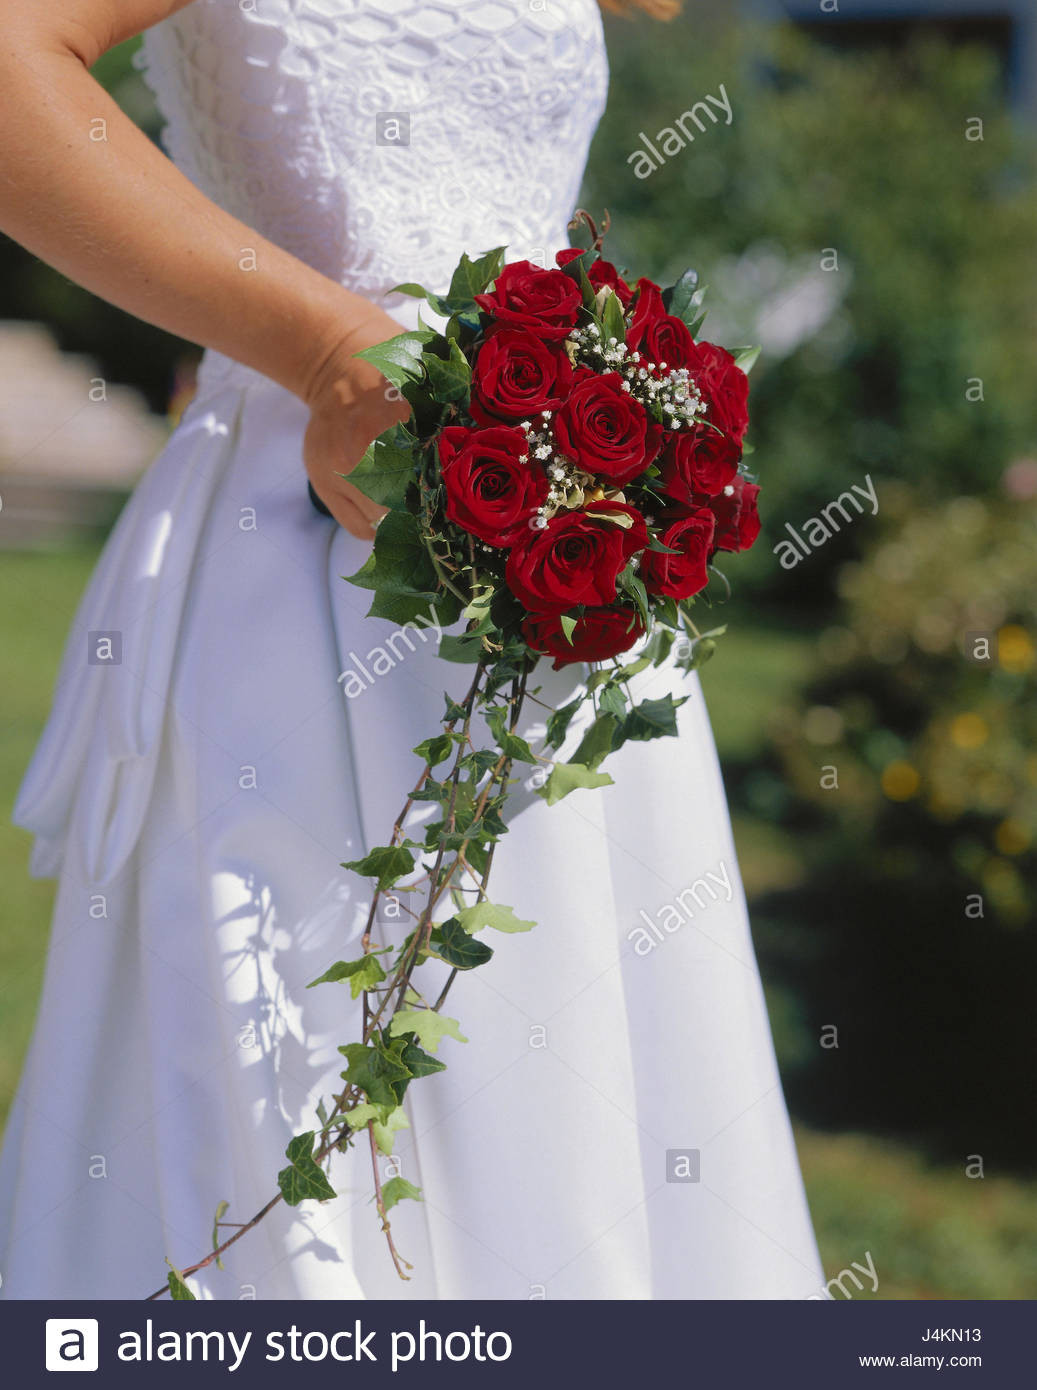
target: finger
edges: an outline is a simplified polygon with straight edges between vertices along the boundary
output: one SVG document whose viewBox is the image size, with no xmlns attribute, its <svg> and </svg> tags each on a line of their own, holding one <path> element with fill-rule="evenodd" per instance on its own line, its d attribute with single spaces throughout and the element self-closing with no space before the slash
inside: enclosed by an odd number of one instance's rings
<svg viewBox="0 0 1037 1390">
<path fill-rule="evenodd" d="M 374 539 L 375 529 L 371 521 L 354 505 L 347 499 L 336 497 L 328 505 L 336 522 L 359 539 L 370 541 Z"/>
</svg>

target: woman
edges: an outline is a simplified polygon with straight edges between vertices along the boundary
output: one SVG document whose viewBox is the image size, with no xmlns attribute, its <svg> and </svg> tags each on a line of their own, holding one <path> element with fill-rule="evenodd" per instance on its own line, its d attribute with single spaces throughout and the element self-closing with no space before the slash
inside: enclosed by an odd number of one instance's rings
<svg viewBox="0 0 1037 1390">
<path fill-rule="evenodd" d="M 414 278 L 442 291 L 459 253 L 497 246 L 543 264 L 563 244 L 608 79 L 600 16 L 594 0 L 456 0 L 74 0 L 32 8 L 2 0 L 3 230 L 95 293 L 206 348 L 195 399 L 123 512 L 82 602 L 61 669 L 50 720 L 20 792 L 14 819 L 36 833 L 31 872 L 60 880 L 41 1006 L 0 1161 L 0 1292 L 7 1298 L 139 1297 L 205 1254 L 218 1202 L 227 1222 L 247 1222 L 273 1193 L 287 1142 L 339 1086 L 340 1044 L 359 1028 L 338 989 L 305 987 L 357 942 L 366 912 L 364 883 L 338 865 L 383 840 L 414 770 L 411 746 L 435 730 L 456 673 L 421 645 L 347 700 L 342 679 L 387 632 L 343 577 L 364 563 L 378 510 L 340 476 L 402 411 L 355 351 L 416 323 L 415 304 L 387 291 Z M 778 1078 L 708 719 L 699 688 L 667 667 L 639 676 L 639 696 L 690 688 L 678 740 L 623 747 L 610 765 L 617 786 L 572 797 L 554 809 L 521 790 L 494 874 L 494 894 L 540 925 L 499 945 L 492 969 L 465 979 L 458 1004 L 469 1046 L 452 1045 L 448 1071 L 412 1088 L 393 1166 L 425 1193 L 393 1212 L 395 1242 L 414 1267 L 409 1283 L 396 1278 L 369 1197 L 370 1176 L 357 1154 L 334 1155 L 335 1202 L 283 1204 L 189 1282 L 199 1298 L 807 1298 L 823 1282 Z M 86 70 L 108 47 L 145 29 L 144 66 L 167 122 L 168 162 L 101 91 Z M 561 704 L 581 676 L 577 666 L 545 674 L 542 700 Z M 658 913 L 668 932 L 644 933 Z"/>
</svg>

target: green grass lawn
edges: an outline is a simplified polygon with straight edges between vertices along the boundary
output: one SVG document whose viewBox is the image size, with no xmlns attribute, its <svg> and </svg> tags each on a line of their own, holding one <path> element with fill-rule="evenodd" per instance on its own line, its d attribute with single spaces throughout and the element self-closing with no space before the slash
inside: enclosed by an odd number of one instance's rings
<svg viewBox="0 0 1037 1390">
<path fill-rule="evenodd" d="M 1037 1195 L 1028 1185 L 999 1176 L 970 1181 L 963 1173 L 925 1165 L 912 1151 L 868 1136 L 825 1134 L 799 1127 L 797 1139 L 814 1220 L 828 1277 L 871 1256 L 880 1284 L 875 1294 L 843 1282 L 855 1298 L 1037 1298 Z M 29 835 L 9 824 L 12 801 L 49 709 L 51 692 L 68 626 L 98 552 L 96 546 L 58 552 L 25 554 L 0 551 L 0 643 L 6 675 L 0 734 L 0 797 L 5 811 L 0 829 L 0 869 L 6 889 L 0 908 L 0 1124 L 5 1117 L 32 1027 L 45 956 L 54 884 L 27 877 Z M 768 711 L 792 691 L 811 661 L 810 636 L 741 621 L 722 641 L 702 680 L 722 757 L 748 758 L 760 745 Z M 749 896 L 797 872 L 795 848 L 778 828 L 750 819 L 735 819 L 735 832 Z"/>
</svg>

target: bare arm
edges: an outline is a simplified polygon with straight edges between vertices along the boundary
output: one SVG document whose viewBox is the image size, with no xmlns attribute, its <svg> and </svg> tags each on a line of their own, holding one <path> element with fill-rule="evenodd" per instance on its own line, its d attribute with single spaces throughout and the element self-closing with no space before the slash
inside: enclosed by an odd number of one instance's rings
<svg viewBox="0 0 1037 1390">
<path fill-rule="evenodd" d="M 384 398 L 384 378 L 350 356 L 357 349 L 400 330 L 384 312 L 268 241 L 208 199 L 135 126 L 90 74 L 89 67 L 109 48 L 187 6 L 183 0 L 0 0 L 0 228 L 36 255 L 94 293 L 165 330 L 244 362 L 301 397 L 323 421 L 316 458 L 308 447 L 307 466 L 315 487 L 339 521 L 357 534 L 368 535 L 377 509 L 333 473 L 353 467 L 367 441 L 403 412 Z M 256 269 L 241 269 L 242 249 L 254 247 Z M 336 450 L 339 430 L 353 436 Z M 107 138 L 90 138 L 100 128 Z"/>
</svg>

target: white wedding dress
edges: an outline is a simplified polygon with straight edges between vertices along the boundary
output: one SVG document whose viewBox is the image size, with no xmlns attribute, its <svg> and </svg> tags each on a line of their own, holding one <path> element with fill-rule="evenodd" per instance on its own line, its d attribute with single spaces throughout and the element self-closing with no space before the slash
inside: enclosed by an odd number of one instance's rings
<svg viewBox="0 0 1037 1390">
<path fill-rule="evenodd" d="M 0 1297 L 138 1299 L 208 1251 L 216 1204 L 229 1200 L 225 1221 L 248 1221 L 273 1193 L 290 1137 L 315 1125 L 315 1103 L 341 1088 L 339 1044 L 358 1037 L 358 1010 L 344 984 L 305 988 L 335 960 L 357 955 L 368 885 L 339 865 L 384 841 L 419 765 L 409 749 L 438 728 L 445 690 L 461 694 L 471 669 L 445 664 L 420 640 L 377 676 L 369 655 L 393 629 L 364 615 L 370 594 L 346 583 L 369 549 L 311 506 L 299 450 L 308 412 L 299 400 L 253 371 L 209 351 L 192 405 L 122 511 L 74 622 L 46 728 L 19 794 L 14 820 L 35 833 L 31 872 L 60 879 L 40 1010 L 0 1157 Z M 275 1210 L 190 1284 L 200 1298 L 784 1299 L 810 1297 L 823 1281 L 776 1066 L 712 736 L 699 686 L 667 668 L 637 678 L 639 696 L 684 688 L 680 739 L 626 745 L 609 763 L 615 786 L 576 793 L 553 809 L 520 786 L 493 870 L 493 897 L 539 925 L 530 933 L 495 937 L 493 962 L 456 980 L 449 1004 L 469 1042 L 442 1041 L 447 1071 L 412 1085 L 394 1167 L 425 1193 L 392 1213 L 397 1246 L 414 1267 L 410 1283 L 395 1276 L 373 1208 L 367 1150 L 333 1156 L 334 1201 Z M 405 279 L 444 291 L 457 255 L 507 243 L 509 257 L 548 261 L 562 244 L 608 81 L 601 23 L 595 0 L 253 0 L 199 0 L 146 33 L 142 63 L 165 116 L 167 152 L 211 197 L 275 241 L 414 327 L 416 303 L 385 292 Z M 585 671 L 545 666 L 543 700 L 563 702 Z M 409 122 L 409 144 L 379 143 L 388 112 Z M 343 673 L 360 663 L 371 683 L 348 698 Z"/>
</svg>

